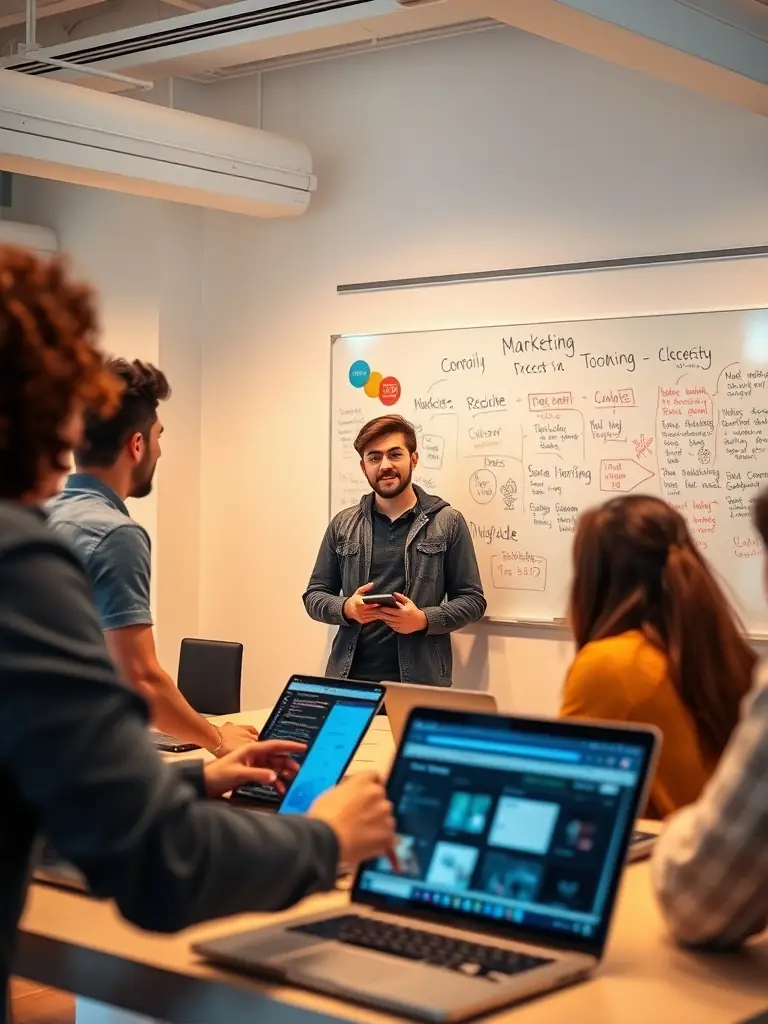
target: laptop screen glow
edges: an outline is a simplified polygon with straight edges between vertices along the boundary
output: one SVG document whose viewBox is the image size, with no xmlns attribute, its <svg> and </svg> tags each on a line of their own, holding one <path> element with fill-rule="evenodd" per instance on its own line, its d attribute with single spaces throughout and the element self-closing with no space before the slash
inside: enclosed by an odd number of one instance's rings
<svg viewBox="0 0 768 1024">
<path fill-rule="evenodd" d="M 496 728 L 489 716 L 472 716 L 475 722 L 443 721 L 418 711 L 412 717 L 388 789 L 396 809 L 400 873 L 394 873 L 385 858 L 366 864 L 359 877 L 357 891 L 436 911 L 508 922 L 541 935 L 582 937 L 589 942 L 604 930 L 626 834 L 634 817 L 652 744 L 642 734 L 636 743 L 602 741 L 599 729 L 585 727 L 583 736 L 565 735 L 555 722 L 552 731 L 515 731 L 504 718 Z"/>
</svg>

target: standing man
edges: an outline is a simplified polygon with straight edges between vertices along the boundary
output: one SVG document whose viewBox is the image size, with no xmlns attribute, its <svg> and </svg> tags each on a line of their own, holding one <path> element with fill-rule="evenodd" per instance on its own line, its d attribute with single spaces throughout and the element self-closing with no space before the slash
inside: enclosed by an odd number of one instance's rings
<svg viewBox="0 0 768 1024">
<path fill-rule="evenodd" d="M 255 739 L 256 730 L 248 726 L 214 725 L 191 707 L 157 660 L 150 607 L 150 540 L 146 531 L 130 517 L 124 500 L 149 496 L 160 451 L 160 439 L 163 429 L 156 409 L 171 394 L 166 376 L 153 366 L 136 361 L 114 360 L 108 367 L 122 385 L 123 393 L 116 414 L 104 421 L 93 415 L 87 419 L 83 445 L 75 453 L 76 473 L 69 477 L 65 490 L 47 506 L 49 525 L 75 550 L 90 580 L 109 652 L 125 681 L 142 694 L 151 706 L 153 725 L 185 742 L 192 742 L 220 757 Z"/>
<path fill-rule="evenodd" d="M 452 656 L 450 633 L 482 618 L 486 605 L 474 549 L 464 517 L 441 498 L 429 495 L 411 482 L 418 461 L 416 433 L 412 425 L 399 415 L 384 415 L 369 422 L 361 429 L 354 446 L 360 458 L 363 473 L 374 492 L 363 497 L 358 505 L 340 512 L 327 528 L 303 602 L 309 615 L 318 621 L 339 626 L 326 671 L 327 675 L 378 682 L 387 680 L 451 686 Z M 364 604 L 365 593 L 394 594 L 398 607 Z"/>
</svg>

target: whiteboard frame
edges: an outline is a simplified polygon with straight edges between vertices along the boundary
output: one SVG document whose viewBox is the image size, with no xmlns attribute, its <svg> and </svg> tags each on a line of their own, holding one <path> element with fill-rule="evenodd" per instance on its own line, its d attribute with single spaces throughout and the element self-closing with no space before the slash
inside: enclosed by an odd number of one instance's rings
<svg viewBox="0 0 768 1024">
<path fill-rule="evenodd" d="M 768 305 L 721 305 L 710 308 L 695 308 L 644 314 L 629 314 L 622 316 L 593 316 L 547 321 L 553 325 L 560 323 L 587 323 L 676 316 L 703 315 L 730 312 L 768 311 Z M 369 336 L 358 331 L 347 334 L 334 334 L 330 336 L 329 403 L 328 521 L 332 519 L 333 503 L 332 489 L 333 485 L 333 371 L 334 347 L 338 341 Z M 456 331 L 509 328 L 522 328 L 540 325 L 544 320 L 513 323 L 474 324 L 428 329 L 416 329 L 371 333 L 369 337 L 380 339 L 396 338 L 407 334 L 423 334 L 436 335 Z M 489 625 L 539 629 L 548 632 L 558 632 L 569 631 L 565 617 L 541 618 L 508 617 L 491 615 L 482 617 L 480 622 Z M 752 633 L 748 631 L 743 635 L 751 641 L 768 644 L 768 633 Z M 735 258 L 765 258 L 768 253 L 768 247 L 764 247 L 766 251 L 747 253 Z"/>
</svg>

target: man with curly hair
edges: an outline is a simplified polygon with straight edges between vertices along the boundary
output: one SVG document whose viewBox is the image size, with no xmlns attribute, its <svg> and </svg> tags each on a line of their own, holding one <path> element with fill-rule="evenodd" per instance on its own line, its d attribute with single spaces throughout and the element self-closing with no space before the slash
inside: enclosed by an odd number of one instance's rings
<svg viewBox="0 0 768 1024">
<path fill-rule="evenodd" d="M 149 740 L 146 703 L 118 678 L 107 650 L 82 562 L 48 527 L 42 505 L 60 489 L 72 449 L 81 445 L 84 413 L 115 414 L 123 387 L 105 366 L 96 346 L 98 331 L 92 291 L 73 283 L 60 260 L 46 261 L 20 251 L 0 248 L 0 821 L 0 1024 L 8 1019 L 6 992 L 17 924 L 23 908 L 36 837 L 44 833 L 57 851 L 83 872 L 95 896 L 114 899 L 121 912 L 135 924 L 157 931 L 173 931 L 213 917 L 288 907 L 312 891 L 333 887 L 339 863 L 353 864 L 393 849 L 395 820 L 380 779 L 364 774 L 321 796 L 305 817 L 237 813 L 215 798 L 246 782 L 281 784 L 297 767 L 291 756 L 303 747 L 283 741 L 254 742 L 204 766 L 201 760 L 165 767 Z"/>
<path fill-rule="evenodd" d="M 158 415 L 159 404 L 170 396 L 170 386 L 163 372 L 151 365 L 117 358 L 108 366 L 123 388 L 116 410 L 106 417 L 94 412 L 87 416 L 83 438 L 74 453 L 77 472 L 70 477 L 63 491 L 47 507 L 49 525 L 67 541 L 82 561 L 91 583 L 108 649 L 125 680 L 146 697 L 152 710 L 153 724 L 163 732 L 205 748 L 220 758 L 257 737 L 255 728 L 227 723 L 218 727 L 195 711 L 157 660 L 150 602 L 151 550 L 148 532 L 130 517 L 125 499 L 149 496 L 161 448 L 162 424 Z"/>
</svg>

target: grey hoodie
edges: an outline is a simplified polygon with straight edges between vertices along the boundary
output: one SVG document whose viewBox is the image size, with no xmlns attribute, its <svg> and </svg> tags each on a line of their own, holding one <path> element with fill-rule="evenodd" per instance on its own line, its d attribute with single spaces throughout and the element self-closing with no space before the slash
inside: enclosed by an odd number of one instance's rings
<svg viewBox="0 0 768 1024">
<path fill-rule="evenodd" d="M 452 681 L 452 655 L 450 633 L 480 619 L 485 612 L 486 604 L 473 544 L 463 516 L 442 499 L 415 487 L 419 507 L 406 541 L 405 568 L 405 593 L 426 615 L 428 626 L 425 632 L 398 636 L 401 681 L 450 686 Z M 326 671 L 328 676 L 347 677 L 351 668 L 361 626 L 344 618 L 343 609 L 344 601 L 369 580 L 373 542 L 372 517 L 375 497 L 372 492 L 362 498 L 359 504 L 337 514 L 327 528 L 309 584 L 303 598 L 306 610 L 312 618 L 330 625 L 338 625 Z"/>
</svg>

